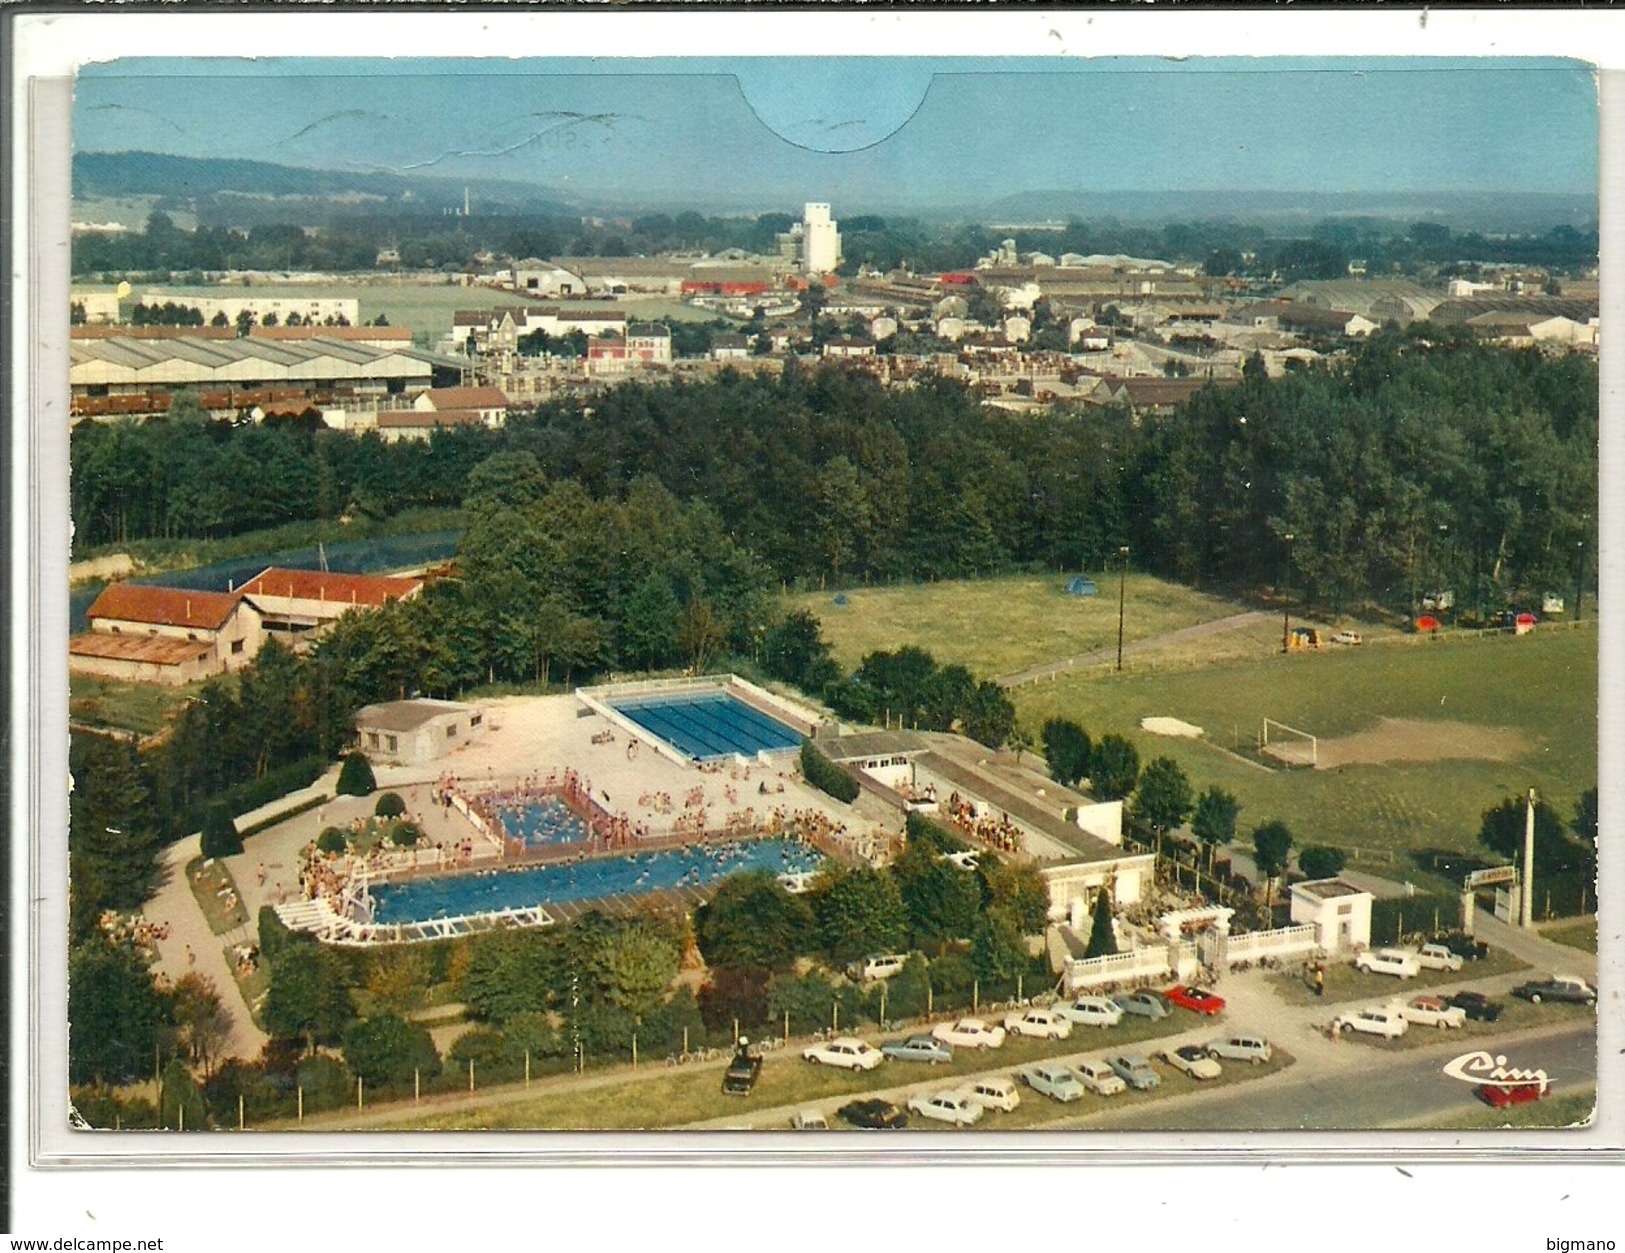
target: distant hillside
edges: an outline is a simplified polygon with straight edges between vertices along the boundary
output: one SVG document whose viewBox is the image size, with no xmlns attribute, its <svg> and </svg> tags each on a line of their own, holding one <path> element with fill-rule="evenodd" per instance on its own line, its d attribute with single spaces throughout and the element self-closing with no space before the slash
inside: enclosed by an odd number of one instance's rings
<svg viewBox="0 0 1625 1253">
<path fill-rule="evenodd" d="M 1015 193 L 980 207 L 980 216 L 1000 221 L 1034 221 L 1112 218 L 1127 222 L 1232 219 L 1296 227 L 1333 217 L 1387 218 L 1405 222 L 1427 220 L 1460 229 L 1487 232 L 1543 232 L 1560 225 L 1587 226 L 1598 222 L 1599 208 L 1597 195 L 1520 192 L 1496 193 L 1431 192 L 1326 193 L 1283 191 L 1086 191 L 1048 190 Z"/>
<path fill-rule="evenodd" d="M 285 219 L 288 200 L 301 201 L 330 213 L 365 207 L 433 214 L 462 206 L 465 190 L 483 212 L 574 213 L 576 207 L 543 187 L 497 180 L 456 180 L 377 173 L 309 169 L 241 159 L 193 158 L 143 152 L 79 153 L 73 157 L 73 195 L 79 199 L 149 195 L 198 202 L 200 221 L 219 217 L 206 209 L 208 204 L 229 204 L 231 218 L 253 220 L 262 216 L 245 199 L 283 202 L 283 210 L 263 212 L 265 219 Z"/>
</svg>

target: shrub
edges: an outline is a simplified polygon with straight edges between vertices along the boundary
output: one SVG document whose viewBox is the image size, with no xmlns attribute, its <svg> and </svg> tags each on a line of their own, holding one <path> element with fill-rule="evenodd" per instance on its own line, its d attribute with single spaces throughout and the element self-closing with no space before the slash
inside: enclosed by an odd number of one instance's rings
<svg viewBox="0 0 1625 1253">
<path fill-rule="evenodd" d="M 932 820 L 917 812 L 909 812 L 905 819 L 906 837 L 910 843 L 920 843 L 940 853 L 954 853 L 966 850 L 970 846 L 945 826 Z"/>
<path fill-rule="evenodd" d="M 849 803 L 856 799 L 860 789 L 856 780 L 822 753 L 811 741 L 803 741 L 800 759 L 803 774 L 808 782 L 838 800 Z"/>
<path fill-rule="evenodd" d="M 513 1060 L 511 1045 L 503 1029 L 481 1025 L 465 1033 L 454 1042 L 446 1055 L 447 1073 L 454 1078 L 460 1075 L 465 1082 L 472 1061 L 476 1084 L 504 1082 L 523 1075 L 523 1050 L 516 1067 Z"/>
<path fill-rule="evenodd" d="M 415 1073 L 428 1080 L 440 1074 L 441 1060 L 427 1031 L 391 1013 L 383 1013 L 351 1024 L 344 1032 L 342 1048 L 346 1064 L 352 1073 L 363 1079 L 368 1086 L 402 1086 L 412 1082 Z"/>
<path fill-rule="evenodd" d="M 207 809 L 201 835 L 201 852 L 206 859 L 221 858 L 243 853 L 243 845 L 227 807 L 222 801 L 210 802 Z"/>
<path fill-rule="evenodd" d="M 398 817 L 405 813 L 407 808 L 406 803 L 399 793 L 392 791 L 388 791 L 379 795 L 374 810 L 375 816 L 388 819 Z"/>
<path fill-rule="evenodd" d="M 342 855 L 348 847 L 348 836 L 341 828 L 331 826 L 324 829 L 320 834 L 317 840 L 317 847 L 320 852 L 336 855 Z"/>
<path fill-rule="evenodd" d="M 171 1060 L 163 1070 L 160 1091 L 160 1126 L 173 1130 L 183 1126 L 188 1129 L 203 1130 L 209 1128 L 209 1124 L 202 1093 L 184 1062 L 176 1058 Z"/>
<path fill-rule="evenodd" d="M 357 752 L 352 752 L 345 757 L 335 791 L 340 795 L 362 796 L 370 794 L 376 789 L 376 781 L 370 764 L 364 754 Z"/>
<path fill-rule="evenodd" d="M 262 957 L 265 961 L 274 963 L 277 956 L 294 939 L 295 933 L 288 928 L 278 916 L 272 905 L 262 905 L 258 915 L 258 936 Z"/>
<path fill-rule="evenodd" d="M 391 824 L 389 831 L 390 842 L 399 847 L 411 847 L 417 844 L 422 837 L 422 832 L 416 824 L 409 820 L 401 820 Z"/>
<path fill-rule="evenodd" d="M 324 1054 L 314 1054 L 302 1059 L 295 1072 L 297 1087 L 303 1091 L 303 1108 L 306 1113 L 334 1109 L 353 1101 L 355 1094 L 355 1085 L 343 1065 L 337 1060 Z"/>
<path fill-rule="evenodd" d="M 1301 850 L 1298 856 L 1299 869 L 1306 879 L 1316 880 L 1334 877 L 1345 868 L 1347 857 L 1342 849 L 1329 846 L 1310 846 Z"/>
</svg>

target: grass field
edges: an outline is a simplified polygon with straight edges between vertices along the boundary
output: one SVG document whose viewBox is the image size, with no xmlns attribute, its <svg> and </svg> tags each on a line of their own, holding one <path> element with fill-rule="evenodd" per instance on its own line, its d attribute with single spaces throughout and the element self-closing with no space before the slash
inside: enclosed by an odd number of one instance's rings
<svg viewBox="0 0 1625 1253">
<path fill-rule="evenodd" d="M 133 733 L 144 738 L 155 733 L 164 727 L 173 711 L 193 697 L 202 684 L 173 687 L 142 683 L 125 682 L 82 675 L 69 675 L 69 717 L 71 722 L 93 727 Z"/>
<path fill-rule="evenodd" d="M 789 598 L 790 608 L 805 608 L 819 619 L 841 665 L 851 669 L 869 652 L 913 643 L 930 651 L 939 662 L 964 664 L 981 679 L 1007 674 L 1035 664 L 1102 649 L 1116 649 L 1118 622 L 1117 581 L 1102 577 L 1098 597 L 1080 598 L 1063 594 L 1067 576 L 1045 575 L 845 590 L 846 605 L 836 605 L 834 592 L 804 593 Z M 1136 641 L 1245 611 L 1251 608 L 1146 576 L 1130 574 L 1125 583 L 1124 640 Z M 1232 648 L 1251 658 L 1279 650 L 1279 624 L 1217 636 L 1206 642 L 1210 657 L 1214 649 Z"/>
<path fill-rule="evenodd" d="M 1421 1125 L 1431 1128 L 1454 1130 L 1496 1130 L 1504 1128 L 1563 1128 L 1579 1126 L 1588 1123 L 1596 1116 L 1596 1091 L 1594 1087 L 1571 1092 L 1554 1092 L 1544 1100 L 1500 1110 L 1491 1109 L 1472 1097 L 1470 1107 Z"/>
<path fill-rule="evenodd" d="M 1466 982 L 1528 969 L 1527 963 L 1497 949 L 1480 960 L 1464 964 L 1461 971 L 1453 972 L 1426 969 L 1417 977 L 1401 980 L 1394 976 L 1363 971 L 1346 961 L 1329 963 L 1324 972 L 1325 997 L 1316 997 L 1297 973 L 1282 973 L 1268 976 L 1272 991 L 1287 1005 L 1307 1005 L 1322 1001 L 1329 1005 L 1361 1000 L 1371 1003 L 1385 1003 L 1395 998 L 1406 999 Z M 1510 1006 L 1503 1016 L 1503 1022 L 1509 1021 Z"/>
<path fill-rule="evenodd" d="M 1500 635 L 1344 649 L 1166 672 L 1066 678 L 1014 691 L 1020 721 L 1035 732 L 1051 716 L 1073 717 L 1095 736 L 1114 731 L 1136 742 L 1143 760 L 1166 755 L 1181 763 L 1197 790 L 1216 784 L 1233 792 L 1242 802 L 1241 832 L 1275 817 L 1288 823 L 1300 844 L 1329 843 L 1363 851 L 1354 867 L 1381 871 L 1407 849 L 1475 847 L 1481 813 L 1502 799 L 1533 785 L 1567 818 L 1579 793 L 1597 783 L 1597 636 L 1592 630 L 1551 631 L 1520 638 Z M 1510 761 L 1444 760 L 1306 770 L 1264 769 L 1216 749 L 1252 749 L 1264 715 L 1327 738 L 1359 731 L 1383 717 L 1463 723 L 1516 730 L 1525 747 Z M 1139 730 L 1146 716 L 1172 716 L 1206 728 L 1204 741 L 1166 739 Z"/>
<path fill-rule="evenodd" d="M 1557 927 L 1545 927 L 1541 932 L 1543 938 L 1570 947 L 1592 953 L 1598 953 L 1598 925 L 1595 918 Z"/>
</svg>

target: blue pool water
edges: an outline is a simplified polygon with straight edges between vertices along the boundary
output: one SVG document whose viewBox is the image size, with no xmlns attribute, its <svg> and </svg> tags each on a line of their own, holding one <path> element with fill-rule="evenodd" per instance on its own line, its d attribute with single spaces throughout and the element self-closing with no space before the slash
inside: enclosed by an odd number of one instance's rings
<svg viewBox="0 0 1625 1253">
<path fill-rule="evenodd" d="M 639 895 L 684 884 L 707 887 L 732 874 L 751 869 L 768 869 L 778 873 L 806 873 L 817 869 L 823 855 L 793 839 L 775 838 L 709 847 L 701 846 L 484 874 L 454 876 L 377 886 L 372 892 L 373 922 L 388 925 L 546 905 L 595 900 L 615 895 Z"/>
<path fill-rule="evenodd" d="M 520 805 L 495 805 L 496 813 L 508 838 L 521 840 L 530 846 L 587 842 L 591 835 L 586 823 L 559 800 L 549 798 L 544 800 Z"/>
<path fill-rule="evenodd" d="M 788 726 L 724 691 L 708 691 L 700 693 L 623 699 L 611 703 L 617 711 L 653 735 L 667 741 L 685 755 L 702 761 L 728 757 L 737 754 L 753 757 L 760 751 L 774 752 L 799 748 L 803 737 Z"/>
</svg>

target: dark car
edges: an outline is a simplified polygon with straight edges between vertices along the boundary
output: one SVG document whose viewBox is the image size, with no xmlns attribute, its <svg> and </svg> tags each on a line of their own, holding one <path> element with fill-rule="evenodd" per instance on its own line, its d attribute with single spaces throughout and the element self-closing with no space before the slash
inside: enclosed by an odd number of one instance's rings
<svg viewBox="0 0 1625 1253">
<path fill-rule="evenodd" d="M 750 1054 L 746 1047 L 741 1046 L 736 1052 L 725 1073 L 722 1084 L 722 1091 L 727 1094 L 748 1095 L 754 1088 L 759 1078 L 763 1063 L 762 1057 Z"/>
<path fill-rule="evenodd" d="M 1502 1005 L 1475 991 L 1463 990 L 1451 994 L 1443 998 L 1446 1004 L 1463 1009 L 1468 1019 L 1492 1023 L 1499 1019 L 1503 1011 Z"/>
<path fill-rule="evenodd" d="M 1454 932 L 1432 936 L 1431 942 L 1443 945 L 1452 952 L 1469 961 L 1480 960 L 1487 956 L 1490 945 L 1466 933 Z"/>
<path fill-rule="evenodd" d="M 855 1101 L 843 1106 L 837 1111 L 838 1117 L 852 1126 L 863 1129 L 901 1129 L 908 1125 L 908 1114 L 893 1103 L 876 1098 Z"/>
<path fill-rule="evenodd" d="M 1576 977 L 1559 975 L 1545 980 L 1530 981 L 1512 989 L 1512 995 L 1538 1005 L 1543 1001 L 1562 1002 L 1594 1006 L 1597 1001 L 1597 991 L 1583 980 Z"/>
</svg>

